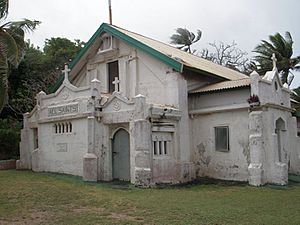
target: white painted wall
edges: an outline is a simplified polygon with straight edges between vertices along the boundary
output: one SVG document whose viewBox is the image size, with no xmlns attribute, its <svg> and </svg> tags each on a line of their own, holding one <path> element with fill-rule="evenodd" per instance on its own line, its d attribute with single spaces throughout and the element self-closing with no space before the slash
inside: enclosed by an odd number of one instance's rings
<svg viewBox="0 0 300 225">
<path fill-rule="evenodd" d="M 75 175 L 82 176 L 83 172 L 83 157 L 87 150 L 87 120 L 83 119 L 79 119 L 75 120 L 71 120 L 73 129 L 72 133 L 56 134 L 54 131 L 54 123 L 50 123 L 40 124 L 38 128 L 39 130 L 39 164 L 38 171 L 42 171 L 63 173 Z M 66 152 L 59 152 L 59 144 L 66 144 L 67 148 Z"/>
<path fill-rule="evenodd" d="M 263 119 L 264 123 L 263 130 L 263 160 L 264 160 L 263 167 L 264 175 L 263 180 L 266 184 L 267 182 L 272 183 L 277 174 L 275 167 L 275 163 L 279 162 L 278 146 L 277 141 L 277 135 L 275 132 L 275 123 L 277 119 L 281 118 L 284 120 L 287 130 L 284 135 L 285 136 L 282 141 L 282 145 L 284 146 L 281 151 L 282 161 L 287 164 L 289 156 L 287 151 L 290 151 L 289 143 L 288 139 L 289 135 L 288 119 L 289 113 L 279 110 L 273 109 L 269 109 L 268 112 L 263 112 Z"/>
<path fill-rule="evenodd" d="M 300 138 L 299 136 L 295 136 L 295 133 L 291 133 L 291 135 L 290 139 L 295 140 L 290 142 L 292 143 L 290 145 L 292 150 L 293 149 L 295 150 L 290 152 L 290 165 L 289 172 L 293 174 L 297 174 L 300 175 Z M 298 118 L 293 117 L 290 121 L 289 120 L 291 130 L 297 130 L 296 121 Z"/>
<path fill-rule="evenodd" d="M 154 103 L 163 105 L 167 105 L 175 108 L 179 108 L 179 95 L 178 84 L 180 79 L 182 79 L 180 74 L 174 71 L 166 65 L 162 63 L 150 56 L 139 50 L 137 52 L 138 60 L 137 85 L 137 94 L 141 94 L 147 97 L 146 98 L 148 103 Z"/>
<path fill-rule="evenodd" d="M 235 111 L 231 111 L 219 113 L 214 113 L 203 115 L 195 115 L 190 121 L 190 136 L 192 152 L 192 158 L 196 168 L 196 175 L 199 177 L 205 177 L 205 176 L 218 179 L 232 180 L 247 181 L 248 177 L 249 149 L 248 111 L 246 110 L 239 110 Z M 215 146 L 215 138 L 214 127 L 218 126 L 229 126 L 229 142 L 230 148 L 229 152 L 224 152 L 216 151 Z"/>
<path fill-rule="evenodd" d="M 118 60 L 119 64 L 119 68 L 120 90 L 124 95 L 130 99 L 139 94 L 145 95 L 147 99 L 147 103 L 151 103 L 165 105 L 165 104 L 174 107 L 178 107 L 179 105 L 178 80 L 181 75 L 178 73 L 173 71 L 170 67 L 139 50 L 132 47 L 120 40 L 116 40 L 117 49 L 110 52 L 100 53 L 96 54 L 88 60 L 87 66 L 80 71 L 78 76 L 74 79 L 73 84 L 78 87 L 89 86 L 90 81 L 95 78 L 99 79 L 101 82 L 101 92 L 106 93 L 108 92 L 108 74 L 107 63 Z"/>
</svg>

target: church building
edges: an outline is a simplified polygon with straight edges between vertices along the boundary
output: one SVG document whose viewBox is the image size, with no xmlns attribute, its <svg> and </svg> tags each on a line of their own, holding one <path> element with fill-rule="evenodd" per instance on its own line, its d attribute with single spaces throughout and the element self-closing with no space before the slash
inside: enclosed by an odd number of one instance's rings
<svg viewBox="0 0 300 225">
<path fill-rule="evenodd" d="M 37 103 L 32 112 L 24 114 L 24 126 L 21 133 L 20 158 L 17 163 L 17 168 L 22 169 L 69 174 L 80 176 L 86 181 L 110 181 L 114 179 L 129 181 L 138 186 L 151 186 L 161 183 L 183 183 L 202 177 L 240 181 L 246 181 L 255 186 L 271 183 L 285 185 L 288 181 L 288 173 L 300 174 L 300 139 L 297 135 L 297 124 L 292 112 L 289 86 L 281 83 L 274 58 L 274 68 L 261 77 L 254 71 L 249 77 L 241 73 L 216 64 L 163 43 L 116 26 L 103 23 L 70 65 L 66 65 L 62 75 L 50 95 L 42 91 L 37 96 Z"/>
</svg>

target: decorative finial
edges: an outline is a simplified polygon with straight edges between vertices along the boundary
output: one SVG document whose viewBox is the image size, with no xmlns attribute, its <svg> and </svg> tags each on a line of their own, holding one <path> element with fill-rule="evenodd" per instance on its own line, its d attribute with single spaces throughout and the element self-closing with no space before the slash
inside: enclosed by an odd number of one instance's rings
<svg viewBox="0 0 300 225">
<path fill-rule="evenodd" d="M 70 81 L 68 79 L 68 75 L 71 70 L 70 68 L 69 70 L 68 64 L 65 64 L 64 68 L 65 69 L 61 71 L 64 73 L 64 81 Z"/>
<path fill-rule="evenodd" d="M 273 53 L 271 58 L 273 62 L 273 71 L 277 70 L 277 66 L 276 65 L 277 59 L 275 53 Z"/>
</svg>

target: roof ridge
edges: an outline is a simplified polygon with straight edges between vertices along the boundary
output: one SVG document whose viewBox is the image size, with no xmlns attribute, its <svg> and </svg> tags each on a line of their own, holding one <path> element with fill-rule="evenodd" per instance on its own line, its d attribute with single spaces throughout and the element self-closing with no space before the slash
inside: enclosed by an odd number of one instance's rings
<svg viewBox="0 0 300 225">
<path fill-rule="evenodd" d="M 187 53 L 187 52 L 181 50 L 171 45 L 159 40 L 149 37 L 133 31 L 126 29 L 123 28 L 115 25 L 112 25 L 108 24 L 108 25 L 119 29 L 122 30 L 132 33 L 145 38 L 149 39 L 153 41 L 158 42 L 167 46 L 181 51 Z M 189 54 L 193 55 L 194 54 L 188 53 Z"/>
</svg>

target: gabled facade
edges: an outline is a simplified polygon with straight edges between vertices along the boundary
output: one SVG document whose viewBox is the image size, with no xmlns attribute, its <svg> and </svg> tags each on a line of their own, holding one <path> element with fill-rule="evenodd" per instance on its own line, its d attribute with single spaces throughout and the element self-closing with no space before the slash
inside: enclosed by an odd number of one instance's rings
<svg viewBox="0 0 300 225">
<path fill-rule="evenodd" d="M 250 78 L 240 73 L 218 65 L 154 40 L 112 25 L 102 24 L 78 56 L 70 65 L 71 70 L 66 66 L 64 73 L 52 90 L 52 95 L 41 92 L 37 95 L 37 104 L 33 111 L 24 115 L 24 123 L 18 168 L 64 173 L 82 176 L 84 180 L 91 181 L 120 179 L 129 181 L 137 185 L 148 186 L 158 183 L 175 183 L 191 181 L 199 176 L 208 176 L 216 178 L 248 181 L 252 184 L 259 185 L 267 182 L 283 184 L 287 182 L 288 166 L 294 173 L 299 173 L 299 141 L 295 134 L 296 128 L 291 113 L 288 88 L 281 84 L 276 69 L 260 79 L 255 73 Z M 251 94 L 259 95 L 260 106 L 251 109 L 246 101 Z M 294 161 L 289 157 L 294 154 Z"/>
</svg>

